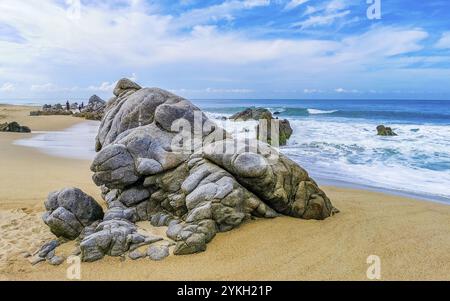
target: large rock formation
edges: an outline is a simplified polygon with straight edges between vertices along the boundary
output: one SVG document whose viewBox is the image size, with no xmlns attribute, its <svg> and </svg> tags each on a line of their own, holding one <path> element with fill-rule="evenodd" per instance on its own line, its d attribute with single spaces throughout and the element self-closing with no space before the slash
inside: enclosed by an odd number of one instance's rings
<svg viewBox="0 0 450 301">
<path fill-rule="evenodd" d="M 21 126 L 19 123 L 15 122 L 8 123 L 6 122 L 7 123 L 0 124 L 0 132 L 6 132 L 25 133 L 30 133 L 31 131 L 29 127 L 25 126 Z"/>
<path fill-rule="evenodd" d="M 237 141 L 207 117 L 189 101 L 171 93 L 157 88 L 142 88 L 128 80 L 120 80 L 114 92 L 115 96 L 109 103 L 96 139 L 97 156 L 92 164 L 93 180 L 101 189 L 108 208 L 102 222 L 85 227 L 80 234 L 82 257 L 83 261 L 95 261 L 106 255 L 121 256 L 128 252 L 130 258 L 137 259 L 144 255 L 136 250 L 139 246 L 152 244 L 161 239 L 140 234 L 134 224 L 139 221 L 147 221 L 156 227 L 167 226 L 168 244 L 161 247 L 151 246 L 147 255 L 156 260 L 167 257 L 167 246 L 175 242 L 174 255 L 190 254 L 206 250 L 206 246 L 218 232 L 228 231 L 253 218 L 273 218 L 282 214 L 298 218 L 323 220 L 337 212 L 326 195 L 302 168 L 267 144 L 255 140 Z M 49 209 L 54 210 L 65 206 L 51 205 Z M 54 203 L 55 196 L 51 195 L 49 205 Z"/>
</svg>

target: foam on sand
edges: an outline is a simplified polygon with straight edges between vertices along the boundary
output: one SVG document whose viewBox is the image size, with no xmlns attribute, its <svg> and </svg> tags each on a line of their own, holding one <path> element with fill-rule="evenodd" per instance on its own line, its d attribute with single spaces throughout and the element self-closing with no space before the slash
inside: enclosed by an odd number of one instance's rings
<svg viewBox="0 0 450 301">
<path fill-rule="evenodd" d="M 13 144 L 17 145 L 35 148 L 49 155 L 74 159 L 87 160 L 92 160 L 95 156 L 95 139 L 98 129 L 100 123 L 95 121 L 88 121 L 73 126 L 63 131 L 32 132 L 37 135 L 29 139 L 16 140 Z"/>
</svg>

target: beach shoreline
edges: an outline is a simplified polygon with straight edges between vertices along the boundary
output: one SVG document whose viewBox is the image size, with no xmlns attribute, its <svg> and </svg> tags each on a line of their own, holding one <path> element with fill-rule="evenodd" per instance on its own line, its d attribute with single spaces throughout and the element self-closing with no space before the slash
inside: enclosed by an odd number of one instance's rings
<svg viewBox="0 0 450 301">
<path fill-rule="evenodd" d="M 450 280 L 450 255 L 447 251 L 450 247 L 450 239 L 447 233 L 450 223 L 450 206 L 365 190 L 323 186 L 325 190 L 341 213 L 324 221 L 306 221 L 285 217 L 272 220 L 259 220 L 250 222 L 231 232 L 221 233 L 208 247 L 207 252 L 188 256 L 172 256 L 163 262 L 153 262 L 149 260 L 134 262 L 128 259 L 124 263 L 117 258 L 108 258 L 100 262 L 82 265 L 84 280 L 366 280 L 367 256 L 378 255 L 382 261 L 382 280 Z M 55 267 L 43 263 L 33 267 L 23 256 L 23 250 L 31 252 L 52 235 L 40 219 L 40 215 L 44 211 L 43 204 L 48 192 L 68 186 L 79 187 L 100 201 L 100 189 L 91 181 L 90 161 L 53 157 L 31 148 L 15 145 L 13 141 L 34 136 L 30 134 L 0 133 L 0 163 L 3 171 L 0 178 L 0 226 L 2 233 L 0 255 L 0 280 L 66 280 L 67 265 Z M 27 115 L 34 107 L 0 105 L 0 122 L 17 121 L 35 131 L 59 131 L 86 121 L 68 116 L 54 116 L 32 117 Z M 260 239 L 262 232 L 265 239 Z"/>
</svg>

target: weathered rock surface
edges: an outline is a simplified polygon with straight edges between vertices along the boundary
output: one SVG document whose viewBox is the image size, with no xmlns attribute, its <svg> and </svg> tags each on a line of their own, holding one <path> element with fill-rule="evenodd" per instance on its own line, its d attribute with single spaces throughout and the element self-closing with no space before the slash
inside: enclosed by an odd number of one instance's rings
<svg viewBox="0 0 450 301">
<path fill-rule="evenodd" d="M 23 126 L 16 122 L 12 122 L 10 123 L 6 123 L 0 124 L 0 132 L 6 132 L 25 133 L 30 133 L 31 131 L 29 127 Z"/>
<path fill-rule="evenodd" d="M 383 125 L 381 125 L 377 127 L 377 131 L 379 136 L 397 136 L 397 135 L 390 127 L 386 127 Z"/>
<path fill-rule="evenodd" d="M 241 112 L 239 112 L 233 115 L 229 118 L 230 120 L 239 121 L 258 120 L 265 119 L 269 120 L 273 119 L 272 113 L 268 110 L 263 108 L 247 108 L 247 109 Z"/>
<path fill-rule="evenodd" d="M 263 108 L 247 108 L 246 110 L 237 113 L 230 117 L 230 120 L 239 121 L 244 121 L 253 120 L 260 121 L 260 123 L 257 127 L 257 139 L 270 144 L 275 144 L 274 138 L 278 140 L 276 143 L 280 146 L 284 146 L 292 135 L 293 131 L 289 121 L 286 119 L 281 120 L 273 117 L 272 113 L 268 110 Z M 278 128 L 279 137 L 272 137 L 272 128 L 273 126 Z M 275 115 L 279 115 L 279 112 L 275 112 Z"/>
<path fill-rule="evenodd" d="M 293 130 L 290 123 L 287 119 L 282 120 L 276 119 L 271 119 L 266 122 L 260 123 L 257 127 L 257 139 L 272 145 L 276 142 L 280 146 L 285 146 L 292 135 L 293 134 Z M 278 142 L 273 140 L 277 138 L 272 136 L 272 126 L 278 127 Z"/>
<path fill-rule="evenodd" d="M 148 248 L 147 254 L 149 257 L 151 259 L 155 261 L 160 261 L 164 259 L 169 256 L 169 250 L 168 246 L 152 246 Z"/>
<path fill-rule="evenodd" d="M 57 236 L 69 239 L 74 239 L 78 237 L 86 226 L 90 225 L 96 221 L 103 219 L 103 211 L 99 204 L 91 197 L 87 195 L 80 190 L 75 188 L 67 188 L 60 191 L 50 193 L 46 202 L 45 205 L 47 211 L 43 217 L 44 222 L 49 226 L 51 231 Z"/>
<path fill-rule="evenodd" d="M 60 231 L 60 223 L 50 223 L 57 233 L 65 232 L 72 237 L 80 233 L 82 257 L 83 261 L 94 261 L 107 256 L 121 256 L 130 251 L 129 257 L 138 259 L 141 254 L 133 251 L 144 245 L 150 245 L 148 255 L 157 260 L 168 255 L 166 245 L 152 246 L 163 238 L 146 236 L 138 233 L 135 222 L 146 221 L 157 227 L 168 226 L 167 237 L 175 242 L 174 255 L 182 255 L 205 251 L 207 245 L 218 232 L 230 231 L 253 218 L 273 218 L 282 214 L 305 219 L 324 219 L 338 212 L 324 193 L 302 168 L 267 144 L 256 140 L 237 141 L 203 114 L 200 110 L 187 100 L 166 91 L 155 88 L 142 88 L 128 80 L 121 80 L 114 91 L 115 97 L 109 102 L 96 139 L 97 155 L 91 166 L 94 181 L 101 189 L 108 208 L 102 222 L 94 226 L 74 225 L 70 214 L 74 215 L 73 211 L 62 206 L 52 206 L 54 197 L 49 198 L 49 210 L 58 222 L 63 215 L 67 231 Z"/>
</svg>

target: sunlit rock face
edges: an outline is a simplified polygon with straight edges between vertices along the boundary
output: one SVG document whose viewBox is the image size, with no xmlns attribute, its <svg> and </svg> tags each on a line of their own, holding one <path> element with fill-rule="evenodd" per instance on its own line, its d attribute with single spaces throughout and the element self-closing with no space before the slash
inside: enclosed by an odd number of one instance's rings
<svg viewBox="0 0 450 301">
<path fill-rule="evenodd" d="M 237 141 L 219 127 L 189 101 L 171 93 L 157 88 L 143 88 L 126 79 L 119 81 L 114 91 L 115 97 L 109 101 L 96 140 L 97 155 L 91 167 L 95 184 L 101 187 L 108 208 L 102 221 L 84 231 L 81 238 L 81 248 L 84 261 L 91 261 L 99 259 L 106 255 L 117 256 L 123 255 L 149 239 L 139 234 L 134 224 L 139 221 L 148 221 L 156 227 L 166 226 L 168 243 L 175 243 L 174 255 L 182 255 L 205 251 L 207 243 L 219 232 L 229 231 L 254 218 L 272 218 L 282 215 L 286 215 L 298 218 L 323 220 L 337 212 L 326 195 L 301 167 L 269 145 L 256 140 Z M 167 251 L 153 248 L 149 254 L 160 259 Z"/>
</svg>

